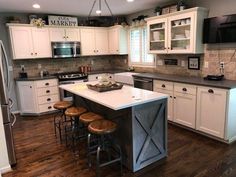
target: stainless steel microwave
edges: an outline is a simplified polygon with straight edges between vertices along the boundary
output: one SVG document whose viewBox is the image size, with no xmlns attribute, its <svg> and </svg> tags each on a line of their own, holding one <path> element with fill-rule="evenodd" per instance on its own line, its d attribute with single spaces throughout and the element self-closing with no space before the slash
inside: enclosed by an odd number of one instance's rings
<svg viewBox="0 0 236 177">
<path fill-rule="evenodd" d="M 53 42 L 51 43 L 52 49 L 52 54 L 53 58 L 73 58 L 77 57 L 81 55 L 81 46 L 80 42 Z"/>
</svg>

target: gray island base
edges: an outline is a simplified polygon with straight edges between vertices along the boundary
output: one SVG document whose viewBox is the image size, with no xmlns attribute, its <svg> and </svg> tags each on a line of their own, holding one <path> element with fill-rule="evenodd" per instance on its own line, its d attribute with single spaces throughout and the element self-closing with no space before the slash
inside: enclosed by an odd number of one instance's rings
<svg viewBox="0 0 236 177">
<path fill-rule="evenodd" d="M 103 115 L 106 119 L 110 119 L 114 121 L 118 124 L 118 130 L 114 134 L 115 139 L 121 145 L 123 153 L 123 164 L 129 169 L 133 172 L 140 170 L 147 166 L 164 158 L 167 156 L 167 98 L 163 98 L 158 100 L 149 102 L 118 110 L 112 109 L 77 95 L 74 95 L 75 104 L 78 106 L 84 106 L 90 111 Z"/>
</svg>

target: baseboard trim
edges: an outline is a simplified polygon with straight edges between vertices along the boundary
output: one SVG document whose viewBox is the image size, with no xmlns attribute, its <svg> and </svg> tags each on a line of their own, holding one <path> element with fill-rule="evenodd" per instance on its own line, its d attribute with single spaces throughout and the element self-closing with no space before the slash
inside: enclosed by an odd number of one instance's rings
<svg viewBox="0 0 236 177">
<path fill-rule="evenodd" d="M 0 174 L 2 174 L 12 171 L 11 166 L 9 164 L 8 166 L 0 168 Z"/>
</svg>

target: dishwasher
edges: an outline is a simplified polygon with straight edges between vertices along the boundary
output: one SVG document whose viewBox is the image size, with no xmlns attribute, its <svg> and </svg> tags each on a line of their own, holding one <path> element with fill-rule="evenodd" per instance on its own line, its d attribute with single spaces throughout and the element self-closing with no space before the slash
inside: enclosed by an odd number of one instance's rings
<svg viewBox="0 0 236 177">
<path fill-rule="evenodd" d="M 134 87 L 137 88 L 148 90 L 153 91 L 153 79 L 149 78 L 141 77 L 137 76 L 133 76 L 134 83 Z"/>
</svg>

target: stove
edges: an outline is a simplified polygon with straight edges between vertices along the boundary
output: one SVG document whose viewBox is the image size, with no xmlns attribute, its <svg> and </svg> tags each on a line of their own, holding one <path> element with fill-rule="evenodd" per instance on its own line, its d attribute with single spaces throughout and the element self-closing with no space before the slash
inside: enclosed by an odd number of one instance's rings
<svg viewBox="0 0 236 177">
<path fill-rule="evenodd" d="M 88 80 L 88 75 L 84 73 L 78 72 L 66 72 L 62 73 L 58 73 L 54 75 L 58 78 L 59 82 L 59 85 L 70 84 L 74 84 L 83 82 L 87 82 Z M 73 94 L 65 90 L 61 89 L 60 90 L 60 96 L 61 100 L 68 101 L 73 101 Z"/>
<path fill-rule="evenodd" d="M 59 73 L 55 74 L 57 77 L 59 81 L 59 82 L 64 81 L 76 81 L 80 80 L 87 81 L 88 77 L 89 76 L 85 73 L 77 72 L 66 72 L 62 73 Z"/>
</svg>

